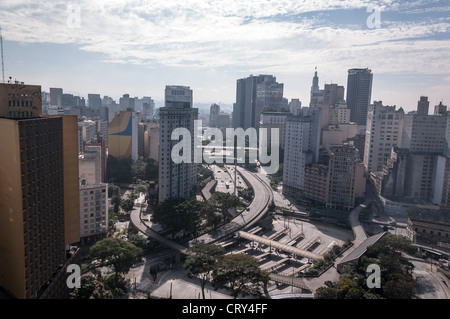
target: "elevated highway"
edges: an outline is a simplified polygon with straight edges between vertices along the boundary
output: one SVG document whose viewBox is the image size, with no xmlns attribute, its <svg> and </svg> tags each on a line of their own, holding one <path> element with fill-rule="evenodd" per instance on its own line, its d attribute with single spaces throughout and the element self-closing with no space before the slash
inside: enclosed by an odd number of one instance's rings
<svg viewBox="0 0 450 319">
<path fill-rule="evenodd" d="M 130 215 L 130 220 L 133 226 L 146 236 L 155 240 L 167 247 L 172 249 L 182 254 L 187 254 L 186 249 L 196 243 L 207 243 L 211 244 L 231 236 L 239 230 L 251 227 L 261 219 L 268 211 L 269 206 L 273 199 L 273 195 L 272 190 L 269 185 L 256 175 L 238 167 L 238 172 L 248 185 L 253 187 L 255 195 L 247 210 L 245 210 L 240 214 L 234 218 L 228 223 L 214 230 L 200 236 L 188 242 L 184 245 L 175 242 L 161 235 L 142 220 L 141 221 L 140 207 L 135 207 Z"/>
</svg>

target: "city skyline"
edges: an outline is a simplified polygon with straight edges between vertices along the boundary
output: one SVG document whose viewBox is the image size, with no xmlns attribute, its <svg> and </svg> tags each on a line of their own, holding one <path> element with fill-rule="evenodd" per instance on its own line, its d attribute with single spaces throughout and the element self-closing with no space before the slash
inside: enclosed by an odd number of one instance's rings
<svg viewBox="0 0 450 319">
<path fill-rule="evenodd" d="M 317 66 L 320 87 L 330 83 L 346 86 L 348 68 L 370 68 L 374 74 L 372 100 L 403 108 L 407 111 L 415 110 L 419 95 L 429 96 L 431 108 L 441 102 L 448 104 L 450 94 L 447 89 L 450 83 L 450 59 L 446 53 L 449 46 L 449 7 L 435 1 L 374 1 L 369 3 L 362 1 L 343 2 L 331 1 L 294 1 L 282 4 L 276 1 L 252 1 L 250 5 L 235 1 L 193 1 L 181 3 L 136 0 L 124 3 L 117 1 L 101 1 L 89 2 L 81 0 L 71 3 L 60 1 L 31 4 L 27 1 L 3 1 L 0 5 L 0 16 L 4 45 L 5 77 L 29 83 L 39 83 L 45 92 L 49 87 L 63 87 L 65 92 L 86 97 L 89 92 L 110 96 L 117 100 L 125 93 L 135 96 L 152 96 L 159 107 L 164 99 L 163 93 L 165 85 L 189 85 L 195 92 L 194 103 L 233 105 L 236 97 L 236 80 L 250 75 L 269 74 L 276 76 L 279 83 L 284 83 L 285 98 L 299 98 L 303 105 L 308 105 L 312 77 Z M 371 26 L 371 16 L 375 17 L 378 9 L 380 26 Z"/>
</svg>

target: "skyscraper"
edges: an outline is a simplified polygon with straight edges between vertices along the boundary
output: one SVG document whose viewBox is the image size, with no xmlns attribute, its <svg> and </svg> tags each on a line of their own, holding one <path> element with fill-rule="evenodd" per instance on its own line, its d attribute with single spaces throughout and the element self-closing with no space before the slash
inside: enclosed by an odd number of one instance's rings
<svg viewBox="0 0 450 319">
<path fill-rule="evenodd" d="M 358 69 L 348 69 L 347 93 L 346 98 L 347 106 L 351 111 L 350 118 L 351 122 L 355 122 L 359 125 L 366 125 L 367 118 L 367 114 L 371 99 L 372 84 L 373 76 L 370 69 Z"/>
<path fill-rule="evenodd" d="M 159 203 L 169 198 L 178 198 L 189 197 L 192 187 L 196 184 L 197 178 L 196 164 L 194 158 L 194 124 L 194 120 L 198 120 L 198 109 L 193 107 L 193 93 L 189 86 L 166 86 L 165 91 L 165 106 L 159 109 L 160 126 L 159 143 Z M 171 139 L 171 134 L 177 128 L 184 128 L 188 129 L 191 135 L 190 148 L 191 153 L 190 162 L 185 162 L 177 163 L 172 160 L 172 149 L 180 141 Z"/>
<path fill-rule="evenodd" d="M 316 66 L 310 93 L 310 107 L 314 107 L 318 106 L 319 100 L 319 96 L 320 92 L 319 87 L 319 79 L 317 73 L 317 68 Z"/>
<path fill-rule="evenodd" d="M 62 105 L 62 101 L 63 89 L 61 88 L 50 88 L 50 106 L 56 106 L 61 107 Z"/>
<path fill-rule="evenodd" d="M 4 141 L 1 145 L 0 162 L 0 285 L 17 298 L 67 298 L 66 271 L 68 264 L 79 262 L 77 250 L 72 250 L 70 245 L 79 241 L 78 155 L 77 128 L 77 116 L 41 116 L 41 86 L 6 84 L 0 84 L 0 138 Z"/>
<path fill-rule="evenodd" d="M 209 125 L 211 127 L 218 127 L 218 116 L 220 112 L 220 106 L 214 103 L 210 106 Z"/>
<path fill-rule="evenodd" d="M 417 114 L 422 115 L 428 115 L 429 109 L 429 104 L 428 97 L 424 96 L 421 96 L 419 101 L 418 102 L 417 110 Z"/>
<path fill-rule="evenodd" d="M 283 98 L 283 94 L 284 84 L 276 82 L 276 77 L 269 75 L 265 75 L 262 82 L 257 85 L 256 100 L 256 104 L 254 126 L 255 128 L 259 128 L 260 118 L 262 111 L 266 108 L 273 111 L 277 111 L 282 109 L 286 101 Z"/>
<path fill-rule="evenodd" d="M 321 110 L 315 110 L 306 116 L 286 116 L 285 147 L 283 177 L 283 192 L 290 193 L 294 193 L 303 192 L 305 180 L 304 176 L 306 165 L 314 163 L 318 160 L 320 141 L 320 128 Z"/>
<path fill-rule="evenodd" d="M 447 106 L 442 103 L 442 101 L 438 104 L 440 105 L 435 105 L 434 111 L 434 115 L 446 115 L 447 113 Z"/>
<path fill-rule="evenodd" d="M 233 106 L 233 115 L 232 113 L 233 128 L 242 128 L 245 130 L 251 127 L 255 128 L 259 127 L 260 115 L 263 109 L 267 107 L 274 109 L 280 108 L 283 104 L 283 84 L 276 82 L 276 78 L 271 75 L 260 75 L 256 76 L 250 75 L 249 77 L 237 80 L 236 98 L 236 102 Z"/>
<path fill-rule="evenodd" d="M 370 107 L 367 119 L 364 155 L 364 164 L 368 173 L 372 172 L 381 171 L 391 156 L 391 150 L 393 147 L 400 146 L 402 141 L 402 133 L 404 112 L 402 108 L 396 110 L 396 106 L 383 106 L 382 101 L 375 101 Z"/>
<path fill-rule="evenodd" d="M 134 111 L 135 109 L 135 100 L 134 98 L 130 98 L 129 94 L 123 94 L 123 95 L 119 100 L 120 110 L 127 111 Z"/>
<path fill-rule="evenodd" d="M 324 106 L 332 106 L 332 107 L 336 106 L 339 102 L 343 102 L 344 98 L 344 87 L 338 85 L 334 83 L 330 84 L 325 84 L 322 96 L 323 95 L 321 103 Z"/>
<path fill-rule="evenodd" d="M 100 94 L 88 94 L 88 104 L 89 108 L 95 109 L 99 109 L 102 105 L 102 100 L 100 96 Z"/>
</svg>

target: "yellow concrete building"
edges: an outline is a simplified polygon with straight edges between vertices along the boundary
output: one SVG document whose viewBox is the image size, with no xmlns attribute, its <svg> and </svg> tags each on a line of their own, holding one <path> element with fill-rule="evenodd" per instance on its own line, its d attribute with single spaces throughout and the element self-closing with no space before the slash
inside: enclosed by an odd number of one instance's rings
<svg viewBox="0 0 450 319">
<path fill-rule="evenodd" d="M 76 263 L 79 253 L 68 245 L 79 242 L 79 214 L 77 117 L 45 117 L 41 116 L 41 86 L 31 86 L 20 84 L 0 84 L 0 137 L 2 141 L 0 148 L 0 286 L 16 298 L 62 298 L 67 297 L 66 275 L 65 270 L 69 263 Z"/>
</svg>

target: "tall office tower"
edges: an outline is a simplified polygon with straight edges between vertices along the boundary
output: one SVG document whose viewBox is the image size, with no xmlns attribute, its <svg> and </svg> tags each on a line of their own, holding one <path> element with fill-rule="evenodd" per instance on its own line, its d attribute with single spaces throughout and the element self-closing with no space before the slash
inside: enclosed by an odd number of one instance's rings
<svg viewBox="0 0 450 319">
<path fill-rule="evenodd" d="M 346 98 L 347 106 L 351 111 L 351 116 L 350 120 L 357 123 L 359 125 L 366 125 L 368 111 L 371 101 L 371 96 L 373 75 L 370 69 L 365 68 L 365 69 L 348 69 L 347 93 Z"/>
<path fill-rule="evenodd" d="M 100 94 L 88 94 L 88 107 L 92 109 L 99 109 L 102 105 L 102 100 L 100 96 Z"/>
<path fill-rule="evenodd" d="M 283 177 L 283 192 L 293 194 L 302 192 L 304 188 L 304 178 L 305 166 L 318 161 L 319 154 L 320 134 L 320 126 L 321 110 L 313 110 L 306 116 L 290 116 L 286 117 L 285 146 Z"/>
<path fill-rule="evenodd" d="M 123 95 L 119 100 L 120 110 L 125 111 L 134 111 L 135 109 L 135 100 L 134 98 L 130 98 L 129 94 L 123 94 Z"/>
<path fill-rule="evenodd" d="M 316 66 L 312 84 L 312 85 L 310 93 L 310 102 L 309 106 L 312 107 L 317 107 L 319 103 L 319 97 L 320 93 L 319 86 L 319 79 L 317 73 L 317 68 Z"/>
<path fill-rule="evenodd" d="M 159 203 L 169 198 L 182 198 L 189 197 L 192 187 L 196 184 L 197 176 L 197 165 L 194 158 L 194 141 L 196 132 L 194 130 L 194 120 L 198 120 L 198 109 L 193 107 L 193 92 L 188 86 L 166 86 L 165 91 L 165 107 L 161 107 L 159 111 L 160 124 L 159 147 Z M 171 139 L 171 134 L 177 128 L 187 128 L 191 134 L 190 149 L 191 154 L 189 162 L 176 163 L 172 157 L 172 149 L 180 141 Z M 183 149 L 183 153 L 188 150 Z"/>
<path fill-rule="evenodd" d="M 333 84 L 326 84 L 324 85 L 323 94 L 323 101 L 321 101 L 321 104 L 325 106 L 334 106 L 340 102 L 344 101 L 344 92 L 345 90 L 343 86 L 340 86 L 336 84 L 332 83 Z"/>
<path fill-rule="evenodd" d="M 428 115 L 429 109 L 429 104 L 428 97 L 424 96 L 421 96 L 419 101 L 418 102 L 417 110 L 417 114 L 422 115 Z"/>
<path fill-rule="evenodd" d="M 63 89 L 61 88 L 50 88 L 50 106 L 56 106 L 61 107 L 62 105 L 62 101 Z"/>
<path fill-rule="evenodd" d="M 68 298 L 67 280 L 67 266 L 72 263 L 79 263 L 79 251 L 69 245 L 79 242 L 79 216 L 77 130 L 77 116 L 53 116 L 41 117 L 41 86 L 0 84 L 0 137 L 3 141 L 0 148 L 0 286 L 18 299 L 45 298 Z"/>
<path fill-rule="evenodd" d="M 410 152 L 418 153 L 443 154 L 445 150 L 446 146 L 447 122 L 448 121 L 447 116 L 437 115 L 404 114 L 402 134 L 402 140 L 401 147 L 409 149 Z"/>
<path fill-rule="evenodd" d="M 137 120 L 134 112 L 128 111 L 121 111 L 111 122 L 108 127 L 108 154 L 118 159 L 129 158 L 137 162 L 138 158 L 138 129 Z"/>
<path fill-rule="evenodd" d="M 445 114 L 434 115 L 406 114 L 403 128 L 402 147 L 409 149 L 408 160 L 408 191 L 405 195 L 411 197 L 429 200 L 433 196 L 438 170 L 438 166 L 442 167 L 442 161 L 438 163 L 439 157 L 445 154 L 447 146 L 448 118 Z"/>
<path fill-rule="evenodd" d="M 391 157 L 391 149 L 396 146 L 400 146 L 402 142 L 402 136 L 404 112 L 402 108 L 396 110 L 396 106 L 383 106 L 381 101 L 376 101 L 370 106 L 367 119 L 364 155 L 364 163 L 367 173 L 381 171 L 389 158 Z"/>
<path fill-rule="evenodd" d="M 80 97 L 79 96 L 75 96 L 72 94 L 62 94 L 61 97 L 61 106 L 65 108 L 80 107 L 81 107 L 82 101 Z"/>
<path fill-rule="evenodd" d="M 446 115 L 447 113 L 447 106 L 445 105 L 443 105 L 442 101 L 438 104 L 440 105 L 436 105 L 434 109 L 434 115 Z"/>
<path fill-rule="evenodd" d="M 261 111 L 266 107 L 279 108 L 284 104 L 282 95 L 283 89 L 283 84 L 277 83 L 275 77 L 271 75 L 260 75 L 256 76 L 250 75 L 249 77 L 237 80 L 236 98 L 236 102 L 233 106 L 233 115 L 232 113 L 233 128 L 242 128 L 245 130 L 250 127 L 257 128 L 259 125 Z"/>
<path fill-rule="evenodd" d="M 254 128 L 259 128 L 260 116 L 262 111 L 266 108 L 273 111 L 280 110 L 287 107 L 287 100 L 283 98 L 283 94 L 284 84 L 276 82 L 276 77 L 267 74 L 264 78 L 263 82 L 257 85 L 256 100 L 255 118 L 254 122 L 255 124 Z"/>
<path fill-rule="evenodd" d="M 218 127 L 218 116 L 220 112 L 220 106 L 214 103 L 210 106 L 209 125 L 211 127 Z"/>
</svg>

